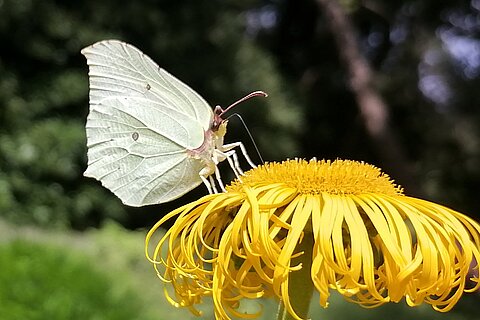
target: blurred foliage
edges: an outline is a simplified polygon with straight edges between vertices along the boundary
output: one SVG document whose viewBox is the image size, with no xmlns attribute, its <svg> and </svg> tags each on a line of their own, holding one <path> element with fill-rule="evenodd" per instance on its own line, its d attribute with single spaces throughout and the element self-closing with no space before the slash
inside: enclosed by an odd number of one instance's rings
<svg viewBox="0 0 480 320">
<path fill-rule="evenodd" d="M 17 241 L 0 246 L 0 267 L 2 271 L 0 275 L 0 300 L 2 301 L 0 309 L 0 319 L 50 319 L 54 320 L 75 319 L 143 319 L 140 299 L 133 291 L 127 292 L 116 290 L 114 281 L 110 279 L 93 264 L 80 254 L 57 248 L 24 241 Z"/>
<path fill-rule="evenodd" d="M 36 227 L 16 227 L 0 219 L 0 267 L 2 271 L 0 275 L 0 300 L 0 319 L 140 319 L 144 320 L 179 319 L 197 319 L 185 310 L 173 308 L 163 297 L 163 288 L 152 267 L 143 256 L 144 232 L 127 230 L 116 223 L 108 222 L 100 229 L 89 229 L 80 233 L 64 230 L 47 230 Z M 211 316 L 207 309 L 206 317 Z"/>
<path fill-rule="evenodd" d="M 478 318 L 476 312 L 466 312 L 467 309 L 476 305 L 478 301 L 474 296 L 465 296 L 457 306 L 451 311 L 446 313 L 436 312 L 429 306 L 424 304 L 419 306 L 413 307 L 407 306 L 406 302 L 402 301 L 398 303 L 390 303 L 374 308 L 364 308 L 352 303 L 346 302 L 344 298 L 338 293 L 333 291 L 329 301 L 330 303 L 328 308 L 324 309 L 317 303 L 319 297 L 316 292 L 311 303 L 310 312 L 312 315 L 312 319 L 330 320 L 343 319 L 368 320 L 381 320 L 385 319 L 394 320 L 419 319 L 440 320 L 474 320 Z"/>
</svg>

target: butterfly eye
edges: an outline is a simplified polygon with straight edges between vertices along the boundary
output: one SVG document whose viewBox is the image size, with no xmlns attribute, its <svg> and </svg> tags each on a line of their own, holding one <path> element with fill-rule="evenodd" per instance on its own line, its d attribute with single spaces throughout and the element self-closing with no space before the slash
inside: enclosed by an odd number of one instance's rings
<svg viewBox="0 0 480 320">
<path fill-rule="evenodd" d="M 223 109 L 219 106 L 217 105 L 214 110 L 214 116 L 213 120 L 212 129 L 214 131 L 218 130 L 218 129 L 220 125 L 224 120 L 221 116 L 222 112 L 223 114 Z"/>
</svg>

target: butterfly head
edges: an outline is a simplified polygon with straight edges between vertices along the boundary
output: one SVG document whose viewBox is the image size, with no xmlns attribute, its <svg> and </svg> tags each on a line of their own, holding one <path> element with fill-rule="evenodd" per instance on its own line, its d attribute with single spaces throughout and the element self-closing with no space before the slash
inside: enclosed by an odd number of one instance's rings
<svg viewBox="0 0 480 320">
<path fill-rule="evenodd" d="M 228 121 L 222 118 L 222 114 L 224 113 L 224 109 L 217 105 L 214 110 L 214 114 L 212 126 L 212 131 L 216 131 L 219 130 L 221 125 L 225 122 L 225 126 L 226 126 L 226 122 Z"/>
<path fill-rule="evenodd" d="M 220 126 L 224 123 L 225 123 L 225 131 L 226 129 L 226 120 L 222 118 L 223 115 L 231 109 L 240 103 L 253 97 L 260 96 L 266 97 L 269 95 L 262 91 L 256 91 L 251 93 L 231 104 L 231 105 L 224 109 L 221 107 L 217 105 L 214 110 L 214 117 L 212 126 L 212 130 L 215 131 L 219 130 Z"/>
</svg>

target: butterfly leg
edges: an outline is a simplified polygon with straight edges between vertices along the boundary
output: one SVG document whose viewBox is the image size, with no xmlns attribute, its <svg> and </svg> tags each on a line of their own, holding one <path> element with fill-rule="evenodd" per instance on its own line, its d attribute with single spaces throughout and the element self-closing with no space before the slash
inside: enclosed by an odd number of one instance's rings
<svg viewBox="0 0 480 320">
<path fill-rule="evenodd" d="M 199 175 L 201 179 L 207 188 L 210 195 L 211 194 L 213 193 L 211 181 L 210 183 L 204 176 L 200 174 L 201 175 Z"/>
<path fill-rule="evenodd" d="M 209 180 L 213 190 L 213 193 L 217 194 L 218 192 L 218 190 L 217 190 L 215 181 L 212 174 L 211 176 L 210 174 L 209 179 Z"/>
<path fill-rule="evenodd" d="M 218 166 L 215 166 L 215 176 L 219 186 L 220 186 L 220 187 L 222 191 L 222 192 L 226 192 L 226 190 L 222 181 L 221 178 L 220 172 Z M 213 177 L 212 180 L 213 182 Z M 211 175 L 210 177 L 212 177 Z"/>
<path fill-rule="evenodd" d="M 236 151 L 234 148 L 239 147 L 242 153 L 249 164 L 252 168 L 255 168 L 256 166 L 251 160 L 247 153 L 245 148 L 243 144 L 240 142 L 235 142 L 233 143 L 227 144 L 222 146 L 222 150 L 225 155 L 226 155 L 233 170 L 237 172 L 241 175 L 243 175 L 243 170 L 241 169 Z M 234 164 L 234 167 L 230 161 L 230 156 L 233 160 Z M 236 174 L 237 178 L 240 176 Z"/>
<path fill-rule="evenodd" d="M 206 186 L 208 190 L 209 194 L 216 193 L 218 193 L 215 182 L 212 176 L 214 174 L 215 174 L 218 169 L 216 165 L 216 162 L 212 161 L 210 161 L 205 164 L 205 167 L 204 167 L 200 170 L 199 175 L 201 179 Z"/>
<path fill-rule="evenodd" d="M 228 162 L 237 179 L 239 179 L 243 172 L 239 165 L 238 158 L 236 155 L 236 151 L 234 150 L 227 150 L 215 149 L 214 152 L 214 156 L 212 160 L 217 163 L 224 161 L 226 159 Z"/>
<path fill-rule="evenodd" d="M 236 177 L 237 178 L 239 179 L 241 174 L 242 175 L 243 175 L 243 171 L 240 166 L 239 163 L 237 155 L 235 151 L 236 150 L 231 150 L 224 153 L 225 157 L 229 163 L 230 166 Z"/>
<path fill-rule="evenodd" d="M 222 156 L 223 154 L 223 158 L 227 160 L 229 164 L 237 179 L 241 180 L 239 176 L 243 175 L 243 171 L 240 166 L 236 152 L 234 149 L 224 152 L 217 150 Z"/>
<path fill-rule="evenodd" d="M 209 191 L 210 194 L 214 193 L 218 193 L 217 186 L 216 188 L 217 183 L 223 193 L 226 191 L 223 183 L 221 179 L 221 175 L 218 167 L 218 163 L 226 158 L 224 154 L 218 150 L 214 150 L 213 158 L 205 163 L 205 167 L 199 172 L 199 175 Z M 216 175 L 214 180 L 213 175 Z M 215 178 L 217 182 L 215 184 Z"/>
<path fill-rule="evenodd" d="M 241 151 L 244 157 L 248 163 L 252 168 L 256 168 L 256 166 L 252 161 L 248 155 L 247 151 L 242 142 L 234 142 L 232 143 L 223 145 L 222 147 L 222 151 L 225 152 L 226 152 L 237 147 L 240 148 Z"/>
<path fill-rule="evenodd" d="M 244 174 L 242 169 L 241 169 L 237 154 L 238 153 L 234 150 L 231 150 L 225 153 L 228 154 L 229 158 L 231 156 L 233 160 L 233 162 L 240 176 Z M 237 177 L 238 179 L 238 176 Z"/>
</svg>

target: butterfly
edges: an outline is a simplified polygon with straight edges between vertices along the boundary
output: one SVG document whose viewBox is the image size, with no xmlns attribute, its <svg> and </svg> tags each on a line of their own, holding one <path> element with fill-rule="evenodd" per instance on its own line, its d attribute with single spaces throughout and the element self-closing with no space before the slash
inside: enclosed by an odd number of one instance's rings
<svg viewBox="0 0 480 320">
<path fill-rule="evenodd" d="M 84 175 L 99 180 L 102 185 L 114 193 L 124 204 L 135 207 L 168 202 L 181 196 L 198 186 L 203 182 L 210 193 L 218 192 L 216 185 L 224 192 L 224 187 L 217 164 L 226 159 L 237 178 L 243 174 L 235 149 L 239 149 L 251 167 L 255 167 L 241 142 L 224 144 L 224 138 L 228 121 L 223 119 L 222 115 L 236 104 L 254 96 L 267 96 L 263 91 L 256 91 L 239 100 L 224 110 L 218 106 L 213 110 L 203 98 L 188 86 L 160 67 L 150 58 L 132 45 L 116 40 L 104 40 L 85 48 L 80 52 L 86 57 L 89 68 L 89 102 L 90 106 L 86 124 L 87 148 L 88 165 Z"/>
</svg>

